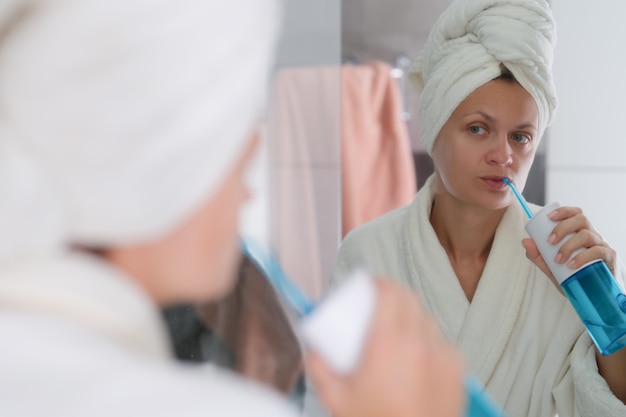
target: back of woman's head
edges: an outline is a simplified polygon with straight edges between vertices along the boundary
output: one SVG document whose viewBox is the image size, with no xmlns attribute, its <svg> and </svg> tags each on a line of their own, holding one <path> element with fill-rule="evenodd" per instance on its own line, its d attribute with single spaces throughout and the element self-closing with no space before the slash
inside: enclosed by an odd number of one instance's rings
<svg viewBox="0 0 626 417">
<path fill-rule="evenodd" d="M 0 264 L 19 256 L 61 250 L 72 244 L 101 247 L 141 242 L 161 236 L 176 227 L 215 191 L 240 152 L 263 105 L 277 27 L 277 6 L 273 0 L 3 0 L 0 6 L 0 196 Z"/>
</svg>

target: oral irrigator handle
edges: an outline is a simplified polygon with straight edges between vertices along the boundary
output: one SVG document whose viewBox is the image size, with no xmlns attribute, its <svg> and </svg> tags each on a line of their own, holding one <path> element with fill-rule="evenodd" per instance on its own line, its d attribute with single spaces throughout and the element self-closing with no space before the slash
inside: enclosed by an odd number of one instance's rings
<svg viewBox="0 0 626 417">
<path fill-rule="evenodd" d="M 345 375 L 356 367 L 361 356 L 370 323 L 374 314 L 377 295 L 373 280 L 364 271 L 356 271 L 337 290 L 332 293 L 310 314 L 300 320 L 300 329 L 305 343 L 322 356 L 334 370 Z"/>
</svg>

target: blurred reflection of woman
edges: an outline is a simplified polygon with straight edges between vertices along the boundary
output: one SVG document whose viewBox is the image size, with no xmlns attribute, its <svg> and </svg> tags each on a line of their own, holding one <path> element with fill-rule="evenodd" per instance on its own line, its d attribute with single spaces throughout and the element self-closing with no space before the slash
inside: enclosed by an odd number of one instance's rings
<svg viewBox="0 0 626 417">
<path fill-rule="evenodd" d="M 278 394 L 226 371 L 181 365 L 172 358 L 159 308 L 180 303 L 199 303 L 219 299 L 231 289 L 238 261 L 238 212 L 246 200 L 245 173 L 257 145 L 254 122 L 261 112 L 277 27 L 277 3 L 272 0 L 3 0 L 0 4 L 0 316 L 0 413 L 4 416 L 294 416 L 294 412 Z M 310 365 L 328 407 L 339 416 L 457 416 L 463 404 L 460 360 L 409 292 L 379 280 L 377 310 L 362 362 L 351 377 L 334 376 L 320 359 L 312 355 Z M 414 372 L 405 372 L 407 362 L 415 364 Z M 402 382 L 401 392 L 392 382 Z"/>
<path fill-rule="evenodd" d="M 525 215 L 502 180 L 504 176 L 523 189 L 540 140 L 558 104 L 550 70 L 556 30 L 547 2 L 535 0 L 460 0 L 452 4 L 436 23 L 419 58 L 415 62 L 412 74 L 420 91 L 421 140 L 434 161 L 435 172 L 410 205 L 376 219 L 351 233 L 342 244 L 334 275 L 336 282 L 352 268 L 365 266 L 375 273 L 395 277 L 420 293 L 429 309 L 439 320 L 447 337 L 461 348 L 471 368 L 512 417 L 535 416 L 585 417 L 626 415 L 626 350 L 604 358 L 597 352 L 570 304 L 553 284 L 533 242 L 525 237 Z M 602 258 L 621 281 L 625 271 L 617 266 L 615 251 L 602 239 L 579 208 L 563 207 L 551 214 L 560 223 L 555 230 L 554 242 L 561 241 L 566 234 L 576 233 L 563 247 L 559 261 L 574 268 L 594 259 Z M 572 252 L 580 247 L 586 250 L 570 259 Z"/>
</svg>

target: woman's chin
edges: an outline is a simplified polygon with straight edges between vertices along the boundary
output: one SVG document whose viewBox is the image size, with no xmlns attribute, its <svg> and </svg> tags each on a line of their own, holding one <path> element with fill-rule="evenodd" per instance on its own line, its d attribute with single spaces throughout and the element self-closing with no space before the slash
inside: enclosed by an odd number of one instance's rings
<svg viewBox="0 0 626 417">
<path fill-rule="evenodd" d="M 511 206 L 514 202 L 512 199 L 504 196 L 497 198 L 490 198 L 479 201 L 477 205 L 484 208 L 485 210 L 494 211 L 499 211 L 504 210 Z"/>
</svg>

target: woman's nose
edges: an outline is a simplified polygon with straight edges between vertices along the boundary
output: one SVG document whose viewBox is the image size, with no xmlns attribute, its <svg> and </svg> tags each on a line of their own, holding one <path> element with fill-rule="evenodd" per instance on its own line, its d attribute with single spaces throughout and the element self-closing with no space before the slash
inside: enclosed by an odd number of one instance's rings
<svg viewBox="0 0 626 417">
<path fill-rule="evenodd" d="M 490 164 L 492 164 L 504 167 L 511 165 L 513 161 L 512 156 L 512 149 L 509 142 L 507 138 L 498 137 L 494 139 L 493 143 L 488 155 L 488 160 Z"/>
</svg>

